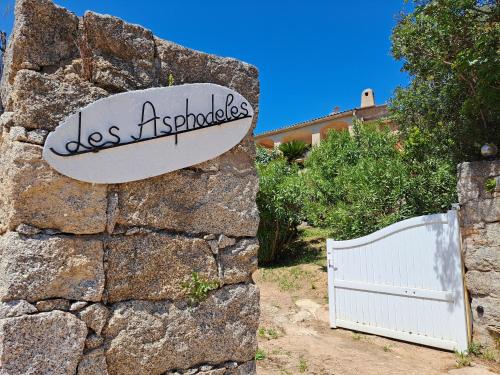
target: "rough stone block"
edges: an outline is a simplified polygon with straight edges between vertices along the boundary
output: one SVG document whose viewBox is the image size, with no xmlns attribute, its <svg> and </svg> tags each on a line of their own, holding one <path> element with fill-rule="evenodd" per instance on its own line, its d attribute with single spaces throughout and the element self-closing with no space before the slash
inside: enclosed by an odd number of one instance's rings
<svg viewBox="0 0 500 375">
<path fill-rule="evenodd" d="M 6 73 L 3 78 L 2 86 L 6 87 L 13 82 L 14 77 L 20 69 L 26 69 L 39 70 L 43 67 L 50 66 L 57 66 L 64 60 L 70 59 L 78 53 L 77 42 L 79 21 L 77 16 L 47 0 L 17 0 L 15 8 L 15 14 L 16 22 L 11 34 L 9 43 L 4 60 Z M 6 94 L 6 90 L 2 90 L 2 94 Z"/>
<path fill-rule="evenodd" d="M 465 265 L 468 270 L 489 271 L 495 271 L 500 272 L 500 222 L 487 224 L 484 229 L 478 230 L 475 234 L 464 239 L 463 242 L 465 253 Z"/>
<path fill-rule="evenodd" d="M 88 305 L 88 302 L 84 301 L 79 301 L 72 303 L 69 309 L 69 311 L 73 312 L 77 312 L 81 310 Z"/>
<path fill-rule="evenodd" d="M 212 84 L 213 83 L 223 85 L 231 88 L 242 94 L 252 105 L 256 110 L 258 105 L 259 91 L 258 70 L 254 66 L 232 58 L 224 58 L 217 56 L 209 55 L 206 68 Z"/>
<path fill-rule="evenodd" d="M 218 249 L 223 249 L 227 247 L 232 246 L 236 243 L 236 239 L 228 237 L 222 234 L 221 234 L 217 242 Z"/>
<path fill-rule="evenodd" d="M 78 366 L 78 370 L 77 375 L 106 375 L 108 374 L 106 361 L 103 349 L 97 349 L 85 354 L 83 358 L 80 362 Z"/>
<path fill-rule="evenodd" d="M 157 47 L 159 58 L 161 62 L 161 68 L 160 81 L 163 86 L 167 86 L 169 74 L 173 77 L 176 84 L 206 82 L 207 77 L 206 67 L 208 58 L 208 54 L 193 50 L 169 41 L 155 38 L 155 43 Z"/>
<path fill-rule="evenodd" d="M 239 375 L 256 375 L 256 365 L 255 361 L 250 361 L 246 363 L 242 365 L 240 365 L 237 369 L 236 374 Z"/>
<path fill-rule="evenodd" d="M 105 185 L 94 185 L 77 181 L 61 175 L 47 165 L 41 156 L 42 147 L 20 142 L 11 142 L 4 140 L 0 145 L 0 232 L 7 230 L 13 230 L 23 223 L 39 228 L 46 228 L 58 230 L 65 233 L 88 234 L 104 232 L 106 224 L 106 214 L 107 202 Z"/>
<path fill-rule="evenodd" d="M 21 70 L 16 74 L 10 93 L 9 99 L 5 104 L 6 110 L 14 112 L 15 125 L 30 129 L 41 129 L 53 131 L 60 122 L 83 107 L 101 98 L 108 96 L 107 92 L 79 78 L 74 74 L 66 76 L 59 74 L 48 75 L 29 70 Z"/>
<path fill-rule="evenodd" d="M 491 222 L 500 221 L 500 197 L 496 197 L 489 199 L 481 199 L 468 201 L 461 209 L 461 213 L 462 225 L 469 226 L 473 225 L 480 222 L 491 223 Z"/>
<path fill-rule="evenodd" d="M 237 237 L 244 236 L 252 237 L 256 235 L 259 219 L 255 199 L 258 188 L 258 179 L 256 175 L 249 175 L 243 178 L 221 172 L 216 174 L 203 173 L 187 170 L 181 170 L 143 181 L 139 181 L 118 186 L 119 192 L 117 223 L 124 226 L 145 226 L 154 228 L 197 233 L 214 233 Z"/>
<path fill-rule="evenodd" d="M 13 300 L 15 301 L 4 302 L 0 302 L 0 319 L 15 317 L 35 313 L 38 311 L 36 307 L 24 300 Z"/>
<path fill-rule="evenodd" d="M 126 23 L 116 17 L 101 15 L 87 11 L 83 19 L 83 24 L 86 41 L 92 54 L 92 81 L 99 86 L 114 92 L 131 90 L 158 86 L 158 71 L 155 56 L 155 45 L 152 32 L 136 25 Z"/>
<path fill-rule="evenodd" d="M 99 347 L 104 344 L 104 339 L 100 336 L 94 333 L 92 333 L 88 335 L 85 342 L 85 349 L 91 350 Z"/>
<path fill-rule="evenodd" d="M 462 205 L 472 200 L 476 200 L 480 198 L 491 198 L 491 194 L 485 190 L 485 183 L 488 178 L 492 178 L 500 175 L 500 160 L 493 161 L 488 161 L 466 162 L 458 165 L 458 183 L 457 188 L 459 199 L 459 201 Z"/>
<path fill-rule="evenodd" d="M 497 297 L 500 297 L 500 273 L 494 271 L 486 272 L 482 272 L 474 270 L 466 272 L 465 279 L 467 288 L 472 295 L 476 295 L 483 296 L 489 295 Z"/>
<path fill-rule="evenodd" d="M 119 303 L 113 306 L 113 313 L 105 332 L 109 345 L 106 355 L 109 374 L 114 375 L 158 375 L 172 369 L 189 369 L 201 363 L 223 363 L 229 360 L 244 362 L 251 361 L 257 348 L 256 333 L 258 325 L 258 290 L 253 284 L 229 286 L 212 293 L 207 300 L 195 307 L 165 302 L 134 301 Z"/>
<path fill-rule="evenodd" d="M 82 353 L 87 330 L 85 324 L 70 314 L 58 311 L 43 313 L 0 320 L 0 361 L 1 365 L 0 374 L 5 375 L 36 374 L 69 375 L 75 374 L 79 359 Z"/>
<path fill-rule="evenodd" d="M 14 232 L 9 232 L 0 237 L 0 300 L 4 301 L 22 299 L 32 302 L 53 298 L 61 298 L 73 300 L 100 301 L 104 286 L 103 251 L 101 240 L 85 240 L 81 238 L 39 236 L 35 238 L 25 238 Z"/>
<path fill-rule="evenodd" d="M 216 56 L 190 49 L 171 42 L 156 38 L 155 42 L 161 66 L 160 83 L 164 86 L 167 84 L 169 75 L 172 75 L 176 84 L 203 82 L 218 84 L 229 87 L 237 91 L 245 97 L 252 105 L 256 110 L 258 105 L 259 91 L 258 70 L 253 66 L 235 59 Z"/>
<path fill-rule="evenodd" d="M 188 280 L 192 272 L 199 272 L 202 277 L 210 279 L 217 279 L 218 275 L 215 259 L 208 244 L 203 240 L 177 236 L 172 236 L 155 233 L 131 236 L 117 236 L 110 241 L 107 247 L 107 294 L 108 302 L 114 302 L 133 299 L 162 300 L 173 300 L 186 297 L 182 283 Z"/>
<path fill-rule="evenodd" d="M 106 323 L 109 316 L 109 311 L 103 304 L 97 303 L 98 304 L 93 304 L 80 311 L 77 315 L 80 319 L 86 323 L 87 327 L 97 334 L 97 335 L 101 335 L 102 330 Z"/>
<path fill-rule="evenodd" d="M 481 342 L 486 345 L 496 345 L 496 340 L 500 339 L 500 298 L 490 297 L 474 297 L 471 304 L 471 308 L 473 319 L 473 339 Z"/>
<path fill-rule="evenodd" d="M 199 372 L 200 375 L 225 375 L 226 371 L 226 369 L 224 368 L 217 368 L 219 369 L 214 369 L 212 370 Z"/>
<path fill-rule="evenodd" d="M 247 240 L 245 239 L 233 246 L 219 251 L 219 256 L 222 274 L 222 279 L 224 284 L 231 284 L 251 281 L 252 274 L 257 268 L 257 254 L 259 246 L 257 239 Z"/>
<path fill-rule="evenodd" d="M 70 303 L 68 300 L 62 299 L 52 299 L 50 300 L 40 301 L 36 303 L 36 307 L 39 312 L 45 312 L 55 310 L 68 311 L 70 307 Z"/>
</svg>

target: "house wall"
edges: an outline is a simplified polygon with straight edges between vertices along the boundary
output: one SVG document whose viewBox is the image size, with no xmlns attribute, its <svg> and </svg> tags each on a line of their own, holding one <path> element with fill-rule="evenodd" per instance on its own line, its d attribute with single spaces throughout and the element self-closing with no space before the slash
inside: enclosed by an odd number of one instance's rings
<svg viewBox="0 0 500 375">
<path fill-rule="evenodd" d="M 302 140 L 308 144 L 317 145 L 325 136 L 329 129 L 343 130 L 345 129 L 352 130 L 353 118 L 351 115 L 337 119 L 322 121 L 302 127 L 292 128 L 294 129 L 280 131 L 278 134 L 273 134 L 256 137 L 256 143 L 265 147 L 276 147 L 280 144 L 294 140 Z"/>
<path fill-rule="evenodd" d="M 471 306 L 473 329 L 473 340 L 480 342 L 485 345 L 498 348 L 500 336 L 500 160 L 462 163 L 458 168 L 458 192 L 461 209 L 461 229 L 463 244 L 464 261 L 466 269 L 465 279 L 471 302 Z M 489 180 L 496 180 L 496 186 L 493 192 L 487 191 L 485 183 Z"/>
<path fill-rule="evenodd" d="M 258 243 L 256 235 L 259 219 L 255 199 L 259 181 L 254 166 L 255 149 L 251 130 L 238 146 L 217 158 L 192 167 L 145 180 L 115 185 L 96 185 L 80 182 L 60 175 L 40 157 L 46 136 L 67 116 L 93 101 L 120 92 L 166 85 L 170 74 L 176 83 L 209 82 L 227 86 L 239 92 L 258 110 L 259 85 L 257 68 L 240 61 L 201 53 L 155 37 L 150 31 L 112 17 L 88 12 L 82 19 L 46 0 L 18 0 L 15 9 L 15 24 L 6 55 L 1 90 L 4 112 L 0 118 L 0 365 L 2 374 L 154 375 L 184 372 L 203 374 L 255 374 L 256 333 L 259 315 L 259 293 L 250 276 L 256 268 Z M 220 285 L 205 301 L 190 306 L 185 284 L 194 270 L 207 279 L 219 281 Z"/>
<path fill-rule="evenodd" d="M 355 118 L 367 122 L 386 118 L 388 113 L 386 104 L 377 106 L 373 106 L 364 107 L 338 114 L 334 114 L 323 119 L 313 120 L 302 125 L 298 125 L 265 134 L 255 136 L 256 144 L 268 148 L 278 147 L 282 143 L 288 142 L 292 140 L 300 140 L 312 145 L 317 145 L 325 138 L 330 129 L 341 130 L 347 129 L 352 133 L 352 128 Z M 386 119 L 386 124 L 390 126 L 392 130 L 396 130 L 396 126 Z M 363 101 L 364 96 L 362 96 L 362 105 Z"/>
</svg>

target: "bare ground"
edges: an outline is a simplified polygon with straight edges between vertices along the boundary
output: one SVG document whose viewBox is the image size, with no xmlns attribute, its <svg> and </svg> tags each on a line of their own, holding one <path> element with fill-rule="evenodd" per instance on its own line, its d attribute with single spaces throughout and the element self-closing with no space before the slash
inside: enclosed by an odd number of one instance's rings
<svg viewBox="0 0 500 375">
<path fill-rule="evenodd" d="M 457 356 L 452 353 L 375 336 L 339 329 L 332 330 L 328 325 L 327 280 L 322 240 L 313 241 L 313 246 L 307 250 L 315 252 L 314 256 L 302 254 L 299 259 L 281 267 L 259 269 L 253 276 L 261 291 L 261 319 L 259 332 L 258 375 L 283 374 L 376 375 L 433 375 L 438 374 L 461 375 L 483 375 L 500 374 L 499 362 L 469 356 L 473 366 L 457 367 Z"/>
</svg>

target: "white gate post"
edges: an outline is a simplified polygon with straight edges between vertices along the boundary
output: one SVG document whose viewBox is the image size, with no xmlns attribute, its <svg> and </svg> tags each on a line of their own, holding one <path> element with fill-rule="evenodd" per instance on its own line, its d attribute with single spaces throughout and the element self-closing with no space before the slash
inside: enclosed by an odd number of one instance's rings
<svg viewBox="0 0 500 375">
<path fill-rule="evenodd" d="M 466 308 L 466 303 L 468 303 L 467 294 L 464 278 L 465 272 L 463 272 L 464 263 L 462 255 L 460 227 L 458 215 L 458 210 L 455 208 L 447 212 L 450 238 L 449 244 L 457 254 L 459 260 L 461 265 L 462 271 L 459 282 L 462 284 L 463 295 L 457 297 L 456 304 L 456 308 L 463 312 L 465 319 L 465 330 L 459 330 L 461 336 L 457 338 L 458 350 L 461 351 L 467 351 L 469 344 L 469 331 L 470 333 L 468 314 L 469 309 Z"/>
<path fill-rule="evenodd" d="M 327 258 L 328 280 L 328 290 L 329 304 L 329 308 L 330 328 L 337 328 L 336 321 L 335 291 L 334 282 L 334 273 L 333 250 L 333 239 L 327 239 Z"/>
</svg>

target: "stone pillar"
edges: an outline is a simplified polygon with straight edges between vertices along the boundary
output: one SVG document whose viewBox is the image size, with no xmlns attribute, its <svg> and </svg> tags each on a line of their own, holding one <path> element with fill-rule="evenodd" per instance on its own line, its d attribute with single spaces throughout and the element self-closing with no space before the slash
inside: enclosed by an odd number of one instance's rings
<svg viewBox="0 0 500 375">
<path fill-rule="evenodd" d="M 258 109 L 259 85 L 257 68 L 237 60 L 205 54 L 157 38 L 148 30 L 113 17 L 87 12 L 82 19 L 47 0 L 18 0 L 15 9 L 15 23 L 7 51 L 1 89 L 5 112 L 0 118 L 0 374 L 156 375 L 188 370 L 201 374 L 255 374 L 254 358 L 259 311 L 259 293 L 250 276 L 256 268 L 258 213 L 255 201 L 258 180 L 254 166 L 255 149 L 251 132 L 235 148 L 215 159 L 189 168 L 146 180 L 116 185 L 92 185 L 67 178 L 49 167 L 40 156 L 45 137 L 65 117 L 97 99 L 119 92 L 167 85 L 168 77 L 172 75 L 176 83 L 210 82 L 230 87 L 243 95 Z M 220 286 L 204 300 L 190 305 L 185 284 L 193 272 L 197 272 L 205 279 L 218 281 Z"/>
<path fill-rule="evenodd" d="M 321 133 L 313 133 L 312 136 L 312 146 L 315 146 L 320 144 L 321 140 Z"/>
<path fill-rule="evenodd" d="M 500 160 L 486 161 L 466 163 L 458 165 L 458 192 L 461 209 L 461 227 L 464 257 L 466 270 L 465 281 L 471 300 L 471 306 L 473 322 L 473 339 L 489 346 L 495 346 L 500 337 L 500 176 Z M 496 187 L 492 184 L 496 179 Z"/>
</svg>

